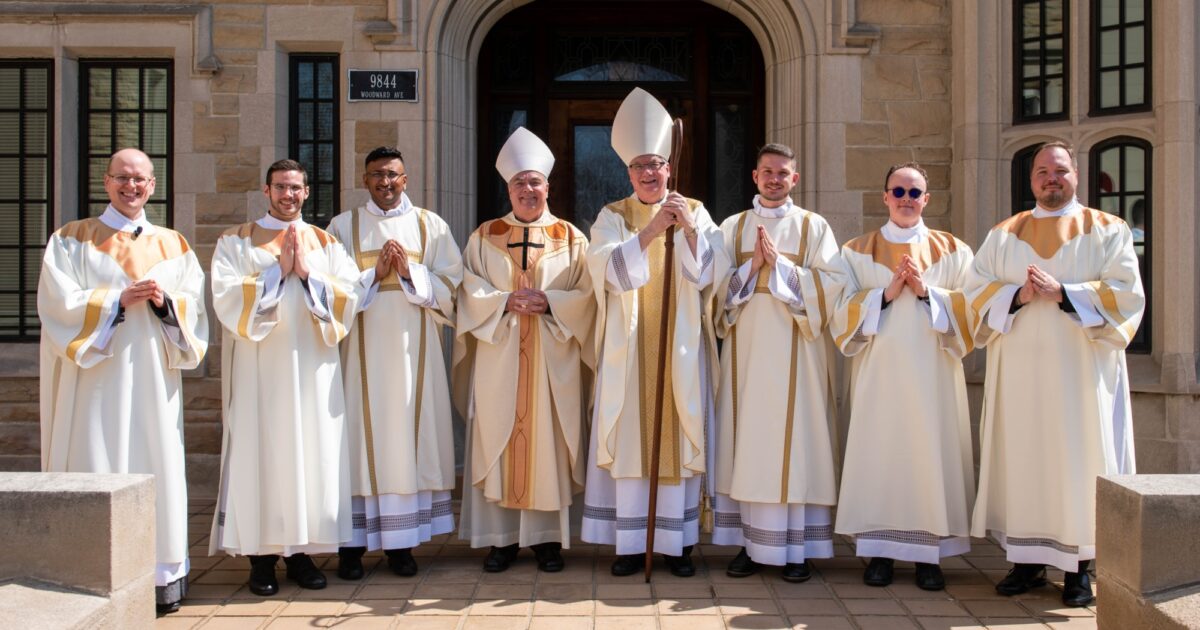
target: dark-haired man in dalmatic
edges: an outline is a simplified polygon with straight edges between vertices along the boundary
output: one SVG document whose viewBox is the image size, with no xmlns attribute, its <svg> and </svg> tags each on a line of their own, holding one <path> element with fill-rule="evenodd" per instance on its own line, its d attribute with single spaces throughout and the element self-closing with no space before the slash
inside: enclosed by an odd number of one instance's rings
<svg viewBox="0 0 1200 630">
<path fill-rule="evenodd" d="M 218 240 L 212 262 L 213 307 L 224 330 L 221 374 L 224 421 L 220 491 L 209 551 L 249 556 L 251 567 L 249 591 L 260 596 L 278 593 L 275 568 L 280 555 L 284 556 L 288 578 L 309 589 L 324 589 L 327 580 L 307 554 L 332 552 L 351 538 L 348 460 L 344 427 L 345 409 L 337 344 L 345 337 L 357 313 L 359 270 L 334 236 L 303 221 L 301 209 L 309 190 L 304 167 L 289 159 L 270 165 L 263 190 L 269 201 L 269 212 L 258 220 L 230 228 Z"/>
<path fill-rule="evenodd" d="M 450 493 L 455 483 L 452 420 L 446 366 L 438 329 L 455 321 L 455 296 L 463 275 L 460 251 L 446 222 L 435 213 L 414 206 L 405 192 L 408 177 L 402 155 L 395 147 L 380 147 L 371 151 L 364 160 L 363 184 L 371 197 L 364 206 L 339 214 L 328 228 L 357 264 L 361 274 L 356 289 L 360 297 L 355 325 L 341 347 L 346 403 L 354 538 L 339 550 L 339 578 L 357 580 L 364 575 L 361 557 L 368 550 L 384 549 L 392 572 L 404 576 L 415 575 L 418 568 L 410 550 L 433 537 L 454 530 Z"/>
</svg>

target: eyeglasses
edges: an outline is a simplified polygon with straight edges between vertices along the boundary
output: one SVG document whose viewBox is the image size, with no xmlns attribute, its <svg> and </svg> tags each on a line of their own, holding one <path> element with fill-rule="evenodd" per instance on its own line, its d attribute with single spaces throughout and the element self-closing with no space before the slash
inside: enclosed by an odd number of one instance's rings
<svg viewBox="0 0 1200 630">
<path fill-rule="evenodd" d="M 895 199 L 902 199 L 907 194 L 912 199 L 918 199 L 926 192 L 918 188 L 904 189 L 906 188 L 898 186 L 891 189 L 890 192 Z"/>
<path fill-rule="evenodd" d="M 667 163 L 663 161 L 652 161 L 645 163 L 633 163 L 629 165 L 629 169 L 635 172 L 655 172 L 663 168 Z"/>
<path fill-rule="evenodd" d="M 152 177 L 148 178 L 142 177 L 133 177 L 121 175 L 114 175 L 106 174 L 106 177 L 110 178 L 120 185 L 124 186 L 131 183 L 136 186 L 142 186 L 147 184 L 154 179 Z"/>
<path fill-rule="evenodd" d="M 287 193 L 289 192 L 295 194 L 299 193 L 305 190 L 305 186 L 281 184 L 277 183 L 270 186 L 276 193 L 281 194 Z"/>
<path fill-rule="evenodd" d="M 404 173 L 399 173 L 392 171 L 372 171 L 367 173 L 368 177 L 378 180 L 396 181 L 407 175 Z"/>
</svg>

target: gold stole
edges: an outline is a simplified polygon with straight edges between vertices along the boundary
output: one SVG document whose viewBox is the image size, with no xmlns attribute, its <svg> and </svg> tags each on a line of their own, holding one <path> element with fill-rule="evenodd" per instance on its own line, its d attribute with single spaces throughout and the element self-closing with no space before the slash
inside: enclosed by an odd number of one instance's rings
<svg viewBox="0 0 1200 630">
<path fill-rule="evenodd" d="M 364 312 L 359 312 L 356 317 L 356 325 L 358 333 L 358 349 L 365 445 L 369 475 L 371 495 L 378 496 L 378 492 L 368 380 L 368 369 L 365 356 L 366 352 Z M 414 441 L 419 444 L 419 432 L 425 364 L 426 316 L 422 313 L 420 329 L 414 420 Z M 363 251 L 360 235 L 360 213 L 366 210 L 357 209 L 352 211 L 352 237 L 355 260 L 361 272 L 376 266 L 381 249 Z M 423 260 L 427 234 L 426 221 L 423 209 L 416 209 L 418 213 L 420 249 L 416 252 L 405 250 L 410 261 L 420 264 Z M 403 290 L 395 274 L 390 273 L 383 279 L 378 279 L 380 284 L 378 291 Z"/>
<path fill-rule="evenodd" d="M 665 234 L 652 240 L 644 253 L 648 261 L 651 279 L 637 290 L 638 315 L 637 336 L 639 364 L 640 419 L 642 476 L 648 479 L 651 473 L 653 429 L 655 406 L 660 397 L 664 397 L 660 446 L 659 479 L 660 484 L 677 485 L 681 482 L 681 464 L 679 454 L 680 425 L 672 386 L 673 341 L 675 332 L 676 295 L 670 295 L 665 314 L 663 308 L 665 275 L 674 271 L 664 267 Z M 628 227 L 635 233 L 646 226 L 656 212 L 656 207 L 627 200 L 622 213 Z M 666 357 L 659 357 L 663 316 L 668 318 L 668 352 Z M 664 392 L 658 392 L 657 370 L 660 360 L 664 361 Z M 673 281 L 673 292 L 677 293 L 680 287 L 678 281 Z"/>
</svg>

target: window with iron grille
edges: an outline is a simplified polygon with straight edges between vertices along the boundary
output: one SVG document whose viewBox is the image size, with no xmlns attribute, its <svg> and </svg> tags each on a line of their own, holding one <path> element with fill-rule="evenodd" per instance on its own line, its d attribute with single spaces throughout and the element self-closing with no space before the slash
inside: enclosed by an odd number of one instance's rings
<svg viewBox="0 0 1200 630">
<path fill-rule="evenodd" d="M 37 341 L 40 331 L 36 300 L 36 293 L 45 243 L 49 235 L 52 208 L 53 118 L 53 63 L 47 60 L 0 61 L 0 341 Z"/>
<path fill-rule="evenodd" d="M 1146 308 L 1140 327 L 1129 347 L 1130 352 L 1150 353 L 1152 315 L 1151 310 L 1152 270 L 1150 266 L 1152 211 L 1151 187 L 1152 177 L 1152 150 L 1149 142 L 1131 137 L 1115 137 L 1097 144 L 1090 152 L 1089 205 L 1122 218 L 1131 228 L 1140 271 L 1147 296 Z"/>
<path fill-rule="evenodd" d="M 294 54 L 289 57 L 290 74 L 289 125 L 289 156 L 305 166 L 310 193 L 303 207 L 304 220 L 323 227 L 339 212 L 339 187 L 338 183 L 339 163 L 339 102 L 338 59 L 337 55 L 322 55 Z"/>
<path fill-rule="evenodd" d="M 1150 0 L 1093 0 L 1091 18 L 1091 116 L 1150 110 L 1151 105 L 1150 38 Z"/>
<path fill-rule="evenodd" d="M 104 187 L 104 179 L 112 153 L 124 148 L 138 148 L 149 156 L 154 167 L 155 190 L 145 206 L 146 217 L 152 224 L 173 226 L 172 179 L 173 122 L 173 73 L 171 60 L 80 60 L 80 218 L 100 216 L 110 202 Z"/>
<path fill-rule="evenodd" d="M 1068 100 L 1068 40 L 1066 28 L 1068 15 L 1066 0 L 1018 0 L 1015 5 L 1014 52 L 1014 91 L 1015 99 L 1014 118 L 1016 122 L 1027 122 L 1064 119 L 1067 115 Z"/>
</svg>

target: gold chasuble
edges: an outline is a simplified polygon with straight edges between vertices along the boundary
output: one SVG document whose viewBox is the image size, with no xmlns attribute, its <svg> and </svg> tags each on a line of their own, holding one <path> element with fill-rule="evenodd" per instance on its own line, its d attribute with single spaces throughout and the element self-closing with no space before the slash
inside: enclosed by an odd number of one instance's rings
<svg viewBox="0 0 1200 630">
<path fill-rule="evenodd" d="M 709 374 L 718 374 L 712 318 L 712 283 L 701 289 L 685 276 L 688 272 L 681 259 L 688 244 L 681 230 L 675 230 L 675 269 L 664 270 L 665 236 L 654 239 L 644 252 L 649 268 L 649 281 L 635 290 L 623 285 L 624 292 L 613 292 L 606 287 L 606 271 L 611 258 L 619 276 L 626 274 L 619 247 L 646 226 L 661 206 L 644 204 L 632 196 L 606 206 L 593 226 L 593 243 L 588 255 L 599 307 L 596 335 L 599 381 L 596 397 L 596 420 L 599 424 L 596 465 L 609 471 L 614 478 L 649 478 L 652 431 L 657 398 L 665 395 L 659 473 L 661 484 L 678 485 L 681 480 L 706 471 L 704 409 L 713 394 L 703 390 L 700 362 L 707 355 Z M 687 199 L 691 211 L 697 214 L 698 238 L 710 239 L 705 263 L 722 270 L 727 264 L 718 232 L 698 201 Z M 668 320 L 668 357 L 658 356 L 663 317 Z M 657 392 L 657 371 L 660 361 L 665 361 L 665 392 Z M 664 308 L 663 288 L 667 272 L 673 273 L 671 297 Z"/>
<path fill-rule="evenodd" d="M 470 420 L 466 476 L 474 488 L 463 500 L 470 502 L 481 500 L 509 509 L 547 511 L 564 510 L 583 487 L 583 458 L 579 457 L 584 437 L 585 388 L 590 384 L 590 347 L 594 305 L 584 259 L 588 240 L 575 227 L 545 212 L 541 218 L 525 224 L 511 214 L 482 224 L 471 236 L 464 254 L 464 283 L 460 294 L 454 373 L 455 406 Z M 506 312 L 507 300 L 512 291 L 533 287 L 546 293 L 549 308 L 545 314 L 534 316 Z M 475 522 L 471 534 L 477 536 L 492 525 Z"/>
<path fill-rule="evenodd" d="M 1134 439 L 1125 349 L 1136 333 L 1144 311 L 1145 298 L 1131 229 L 1119 217 L 1074 203 L 1053 214 L 1040 208 L 1018 214 L 992 228 L 975 258 L 965 289 L 972 308 L 974 343 L 987 349 L 987 367 L 980 424 L 980 483 L 971 528 L 972 536 L 992 535 L 1005 546 L 1009 561 L 1052 564 L 1066 571 L 1078 571 L 1078 562 L 1095 557 L 1095 480 L 1098 475 L 1135 474 Z M 1036 299 L 1011 312 L 1014 297 L 1033 263 L 1062 284 L 1071 313 L 1050 300 Z"/>
</svg>

